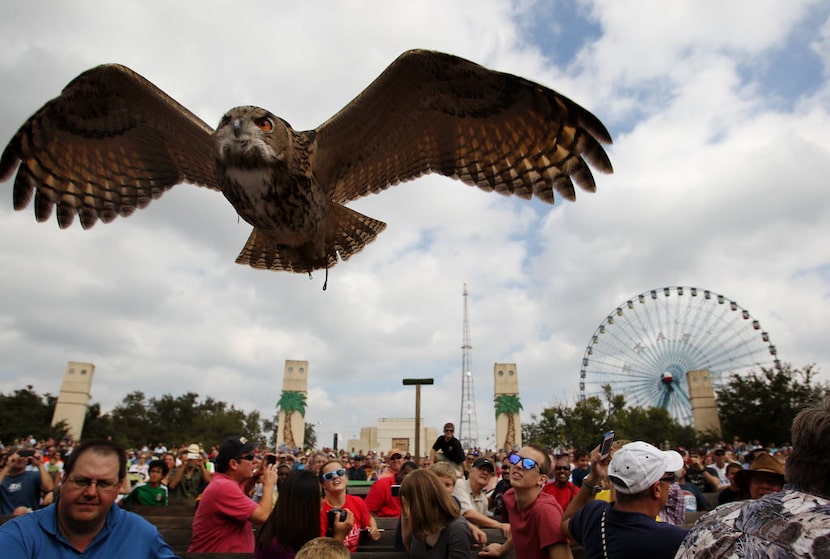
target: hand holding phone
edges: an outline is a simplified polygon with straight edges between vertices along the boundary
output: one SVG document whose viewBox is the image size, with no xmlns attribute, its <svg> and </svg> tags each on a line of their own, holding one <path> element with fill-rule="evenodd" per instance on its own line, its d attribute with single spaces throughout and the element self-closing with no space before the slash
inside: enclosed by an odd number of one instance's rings
<svg viewBox="0 0 830 559">
<path fill-rule="evenodd" d="M 604 434 L 600 445 L 599 452 L 601 459 L 606 459 L 610 454 L 611 448 L 614 440 L 615 432 L 612 430 Z"/>
</svg>

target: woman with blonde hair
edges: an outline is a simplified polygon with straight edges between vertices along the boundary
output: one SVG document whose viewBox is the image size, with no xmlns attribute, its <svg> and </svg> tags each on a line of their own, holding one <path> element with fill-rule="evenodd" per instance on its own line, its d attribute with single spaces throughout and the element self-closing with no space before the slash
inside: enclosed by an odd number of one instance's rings
<svg viewBox="0 0 830 559">
<path fill-rule="evenodd" d="M 460 510 L 458 505 L 447 492 L 436 474 L 428 469 L 417 469 L 408 474 L 401 483 L 400 494 L 402 512 L 401 519 L 401 535 L 410 559 L 467 559 L 471 552 L 471 536 L 468 524 L 460 515 Z"/>
</svg>

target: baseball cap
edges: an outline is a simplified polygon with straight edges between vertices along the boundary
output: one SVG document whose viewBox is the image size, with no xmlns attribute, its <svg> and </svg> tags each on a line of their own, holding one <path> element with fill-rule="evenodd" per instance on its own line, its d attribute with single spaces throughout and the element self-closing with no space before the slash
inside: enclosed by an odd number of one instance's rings
<svg viewBox="0 0 830 559">
<path fill-rule="evenodd" d="M 472 467 L 480 469 L 489 468 L 491 472 L 495 472 L 495 468 L 492 462 L 488 458 L 484 457 L 479 457 L 473 462 Z"/>
<path fill-rule="evenodd" d="M 258 446 L 255 442 L 250 441 L 246 438 L 241 436 L 233 436 L 226 439 L 220 446 L 215 462 L 218 464 L 227 464 L 231 460 L 239 457 L 247 453 L 254 451 Z"/>
<path fill-rule="evenodd" d="M 662 478 L 666 472 L 676 472 L 684 466 L 684 460 L 675 450 L 663 451 L 643 441 L 636 441 L 625 445 L 614 453 L 608 468 L 608 477 L 618 492 L 626 494 L 636 494 L 644 491 Z"/>
<path fill-rule="evenodd" d="M 396 448 L 393 448 L 387 452 L 386 457 L 389 458 L 395 455 L 399 455 L 403 458 L 404 457 L 404 453 L 400 450 Z"/>
</svg>

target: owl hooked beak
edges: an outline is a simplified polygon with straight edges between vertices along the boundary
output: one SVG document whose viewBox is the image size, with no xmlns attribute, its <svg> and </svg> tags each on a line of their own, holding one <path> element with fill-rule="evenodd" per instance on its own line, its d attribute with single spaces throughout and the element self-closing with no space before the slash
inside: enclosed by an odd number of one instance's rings
<svg viewBox="0 0 830 559">
<path fill-rule="evenodd" d="M 237 118 L 233 120 L 233 128 L 234 134 L 237 138 L 242 134 L 243 128 L 243 121 L 241 118 Z"/>
</svg>

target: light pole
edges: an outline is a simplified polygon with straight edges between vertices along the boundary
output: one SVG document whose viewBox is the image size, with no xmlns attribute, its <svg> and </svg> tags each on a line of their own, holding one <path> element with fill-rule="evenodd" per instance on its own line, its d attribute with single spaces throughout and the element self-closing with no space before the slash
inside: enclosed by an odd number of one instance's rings
<svg viewBox="0 0 830 559">
<path fill-rule="evenodd" d="M 420 407 L 421 385 L 431 385 L 435 382 L 433 378 L 406 378 L 402 380 L 404 386 L 415 385 L 416 389 L 415 408 L 415 451 L 416 463 L 420 464 Z"/>
</svg>

